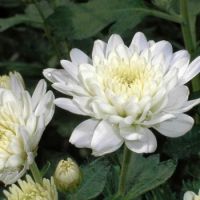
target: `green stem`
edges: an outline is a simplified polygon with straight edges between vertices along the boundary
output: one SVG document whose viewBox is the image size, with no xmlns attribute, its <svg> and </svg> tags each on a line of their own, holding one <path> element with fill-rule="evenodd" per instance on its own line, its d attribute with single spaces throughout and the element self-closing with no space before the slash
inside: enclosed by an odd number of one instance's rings
<svg viewBox="0 0 200 200">
<path fill-rule="evenodd" d="M 194 52 L 196 48 L 196 44 L 194 30 L 191 30 L 192 27 L 196 27 L 191 24 L 188 8 L 188 1 L 186 0 L 180 0 L 180 12 L 183 19 L 183 22 L 181 23 L 181 27 L 183 35 L 184 42 L 187 49 L 191 54 L 194 53 Z"/>
<path fill-rule="evenodd" d="M 182 21 L 181 26 L 184 42 L 186 48 L 192 56 L 193 57 L 196 50 L 196 43 L 197 45 L 196 39 L 196 35 L 195 24 L 196 20 L 191 20 L 191 18 L 189 14 L 188 7 L 188 0 L 180 0 L 180 13 L 183 19 L 183 23 Z M 200 81 L 199 77 L 195 77 L 192 81 L 192 90 L 194 91 L 198 91 L 200 88 Z"/>
<path fill-rule="evenodd" d="M 118 195 L 123 195 L 125 191 L 125 186 L 127 173 L 130 160 L 131 156 L 131 152 L 132 153 L 126 146 L 127 145 L 124 145 L 123 160 L 122 159 L 121 171 L 119 183 L 118 188 Z"/>
<path fill-rule="evenodd" d="M 35 181 L 38 183 L 42 184 L 42 177 L 40 172 L 38 168 L 36 162 L 35 164 L 35 160 L 32 165 L 30 167 L 31 172 Z"/>
<path fill-rule="evenodd" d="M 41 8 L 40 7 L 40 6 L 37 1 L 38 0 L 33 0 L 33 2 L 41 17 L 43 22 L 44 28 L 45 33 L 48 39 L 51 43 L 53 47 L 58 58 L 59 59 L 63 58 L 62 57 L 62 55 L 57 44 L 56 40 L 52 37 L 51 32 L 49 26 L 46 22 L 46 19 Z"/>
</svg>

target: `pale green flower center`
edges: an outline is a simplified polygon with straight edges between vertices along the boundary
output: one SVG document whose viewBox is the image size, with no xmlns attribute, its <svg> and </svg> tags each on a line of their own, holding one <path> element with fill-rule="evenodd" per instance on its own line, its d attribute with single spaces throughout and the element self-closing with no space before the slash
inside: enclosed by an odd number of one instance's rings
<svg viewBox="0 0 200 200">
<path fill-rule="evenodd" d="M 24 193 L 22 199 L 23 200 L 37 200 L 35 199 L 40 200 L 46 200 L 46 194 L 47 196 L 46 192 L 42 192 L 35 189 L 36 190 L 33 190 L 28 193 Z"/>
<path fill-rule="evenodd" d="M 10 89 L 11 85 L 10 84 L 10 80 L 9 76 L 5 75 L 1 76 L 0 77 L 0 88 Z"/>
<path fill-rule="evenodd" d="M 108 66 L 105 66 L 101 71 L 100 78 L 104 91 L 108 90 L 113 92 L 113 93 L 117 95 L 121 95 L 126 98 L 128 99 L 128 98 L 133 96 L 137 99 L 135 100 L 138 101 L 144 96 L 153 96 L 157 90 L 157 89 L 162 81 L 162 73 L 153 69 L 152 67 L 147 64 L 144 60 L 140 58 L 141 59 L 135 60 L 133 61 L 135 62 L 126 63 L 122 61 L 119 61 L 112 64 Z"/>
</svg>

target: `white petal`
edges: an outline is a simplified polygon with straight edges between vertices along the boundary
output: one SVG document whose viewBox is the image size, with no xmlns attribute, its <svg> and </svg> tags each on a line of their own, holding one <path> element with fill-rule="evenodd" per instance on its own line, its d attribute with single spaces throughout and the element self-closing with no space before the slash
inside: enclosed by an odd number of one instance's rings
<svg viewBox="0 0 200 200">
<path fill-rule="evenodd" d="M 189 81 L 198 74 L 199 74 L 200 70 L 200 56 L 198 57 L 194 60 L 192 62 L 188 67 L 182 78 L 181 84 L 184 84 L 188 82 Z"/>
<path fill-rule="evenodd" d="M 47 86 L 46 82 L 43 80 L 43 79 L 39 81 L 33 93 L 32 98 L 32 102 L 33 110 L 35 109 L 39 102 L 41 98 L 42 97 L 44 96 L 46 92 Z"/>
<path fill-rule="evenodd" d="M 178 117 L 162 122 L 161 123 L 154 126 L 152 127 L 154 128 L 159 132 L 164 135 L 168 137 L 178 137 L 183 135 L 189 131 L 192 127 L 194 123 L 194 119 L 189 116 L 184 114 L 180 114 L 176 116 Z"/>
<path fill-rule="evenodd" d="M 191 56 L 190 55 L 187 50 L 180 50 L 176 52 L 173 54 L 173 55 L 171 63 L 172 65 L 177 61 L 183 58 L 187 58 Z"/>
<path fill-rule="evenodd" d="M 189 90 L 187 86 L 181 85 L 183 86 L 178 86 L 174 88 L 169 92 L 168 97 L 168 104 L 166 106 L 165 111 L 169 112 L 175 110 L 176 110 L 184 105 L 185 103 L 188 99 L 189 94 Z"/>
<path fill-rule="evenodd" d="M 114 50 L 116 50 L 114 49 L 120 45 L 124 45 L 124 43 L 122 39 L 119 35 L 115 34 L 114 34 L 112 35 L 111 35 L 108 41 L 107 47 L 106 50 L 106 57 L 108 57 L 110 53 Z"/>
<path fill-rule="evenodd" d="M 37 123 L 35 129 L 35 131 L 31 136 L 32 139 L 31 140 L 32 147 L 33 149 L 37 149 L 37 147 L 39 143 L 43 133 L 45 129 L 45 115 L 39 115 L 41 116 L 37 117 Z"/>
<path fill-rule="evenodd" d="M 25 152 L 28 153 L 32 151 L 31 142 L 29 134 L 25 127 L 21 126 L 19 128 L 19 132 L 23 140 L 24 148 Z"/>
<path fill-rule="evenodd" d="M 151 153 L 155 151 L 157 147 L 157 141 L 153 133 L 148 129 L 143 128 L 139 127 L 141 128 L 131 130 L 133 131 L 132 133 L 130 129 L 129 136 L 127 133 L 126 138 L 131 140 L 125 140 L 125 143 L 128 148 L 132 151 L 138 153 Z"/>
<path fill-rule="evenodd" d="M 7 161 L 5 165 L 6 168 L 10 168 L 8 167 L 12 168 L 16 168 L 20 166 L 22 163 L 23 165 L 23 159 L 22 155 L 18 154 L 14 154 L 10 156 Z"/>
<path fill-rule="evenodd" d="M 172 47 L 170 43 L 166 41 L 162 40 L 164 41 L 160 41 L 156 43 L 150 48 L 152 56 L 153 57 L 160 54 L 161 52 L 164 56 L 168 57 L 166 56 L 173 56 L 171 55 L 172 53 Z"/>
<path fill-rule="evenodd" d="M 25 88 L 23 79 L 21 75 L 19 73 L 15 72 L 13 73 L 11 73 L 9 74 L 11 78 L 11 89 L 16 96 L 18 96 L 20 92 L 24 91 Z"/>
<path fill-rule="evenodd" d="M 71 136 L 69 140 L 69 142 L 73 144 L 77 147 L 82 148 L 91 148 L 91 143 L 94 132 L 96 128 L 99 123 L 99 121 L 98 120 L 90 119 L 79 124 L 73 131 Z"/>
<path fill-rule="evenodd" d="M 54 103 L 59 107 L 70 112 L 81 115 L 85 115 L 87 114 L 82 111 L 80 109 L 76 103 L 73 103 L 75 102 L 71 99 L 65 98 L 59 98 L 55 99 Z"/>
<path fill-rule="evenodd" d="M 35 115 L 38 116 L 43 115 L 44 113 L 45 117 L 46 125 L 49 123 L 53 116 L 55 108 L 54 103 L 53 103 L 55 98 L 53 93 L 52 91 L 48 91 L 40 100 L 40 101 L 35 110 Z"/>
<path fill-rule="evenodd" d="M 0 179 L 3 183 L 4 182 L 5 185 L 9 185 L 14 183 L 24 175 L 28 168 L 28 164 L 26 163 L 25 163 L 21 170 L 15 169 L 16 170 L 10 169 L 6 169 L 0 172 Z"/>
<path fill-rule="evenodd" d="M 91 59 L 83 52 L 80 50 L 76 48 L 75 48 L 70 51 L 70 55 L 72 62 L 76 64 L 77 65 L 79 65 L 85 63 L 91 63 Z"/>
<path fill-rule="evenodd" d="M 78 76 L 77 78 L 78 74 L 78 67 L 74 64 L 71 62 L 67 60 L 61 60 L 60 62 L 62 66 L 66 71 L 73 79 L 78 80 Z"/>
<path fill-rule="evenodd" d="M 184 194 L 183 200 L 193 200 L 196 195 L 194 192 L 188 191 Z"/>
<path fill-rule="evenodd" d="M 92 54 L 93 62 L 97 61 L 95 60 L 98 59 L 98 61 L 102 60 L 105 58 L 105 53 L 107 44 L 104 42 L 100 40 L 96 40 L 94 43 Z M 98 63 L 100 62 L 96 62 Z"/>
<path fill-rule="evenodd" d="M 169 65 L 170 60 L 171 62 L 172 54 L 172 47 L 170 43 L 166 41 L 160 41 L 158 42 L 153 45 L 152 46 L 150 49 L 152 58 L 159 55 L 160 53 L 163 54 L 163 55 L 165 59 L 165 68 L 168 69 Z"/>
<path fill-rule="evenodd" d="M 148 121 L 145 121 L 141 123 L 146 126 L 151 126 L 162 122 L 170 119 L 175 118 L 175 115 L 166 113 L 160 113 L 158 114 L 153 117 Z"/>
<path fill-rule="evenodd" d="M 53 85 L 52 83 L 52 87 L 60 92 L 61 92 L 68 95 L 73 96 L 74 94 L 77 95 L 75 94 L 82 96 L 82 95 L 86 95 L 88 94 L 84 88 L 76 84 L 69 83 L 69 84 L 58 83 L 54 83 Z"/>
<path fill-rule="evenodd" d="M 56 69 L 52 68 L 48 68 L 44 70 L 43 69 L 43 74 L 45 77 L 45 78 L 54 83 L 55 82 L 60 82 L 65 83 L 67 79 L 68 78 L 65 70 L 63 69 Z"/>
<path fill-rule="evenodd" d="M 134 50 L 135 46 L 139 52 L 143 51 L 144 49 L 148 47 L 148 43 L 146 38 L 144 34 L 140 32 L 137 32 L 134 36 L 131 43 L 129 48 Z"/>
<path fill-rule="evenodd" d="M 23 106 L 21 111 L 22 113 L 23 118 L 26 119 L 31 115 L 33 110 L 32 105 L 31 98 L 30 94 L 26 91 L 25 91 L 21 93 L 21 97 L 22 103 Z"/>
<path fill-rule="evenodd" d="M 26 122 L 26 126 L 30 133 L 33 133 L 36 129 L 37 121 L 37 117 L 33 114 L 31 114 L 28 118 Z"/>
<path fill-rule="evenodd" d="M 196 99 L 194 100 L 188 101 L 180 108 L 176 110 L 170 111 L 172 113 L 181 113 L 186 112 L 193 108 L 195 106 L 199 104 L 200 103 L 200 99 Z"/>
<path fill-rule="evenodd" d="M 92 137 L 91 147 L 93 151 L 93 155 L 98 156 L 104 155 L 105 154 L 110 153 L 118 149 L 123 144 L 123 140 L 121 136 L 119 135 L 119 131 L 117 127 L 111 124 L 106 121 L 101 121 L 96 128 L 94 132 L 93 139 Z"/>
<path fill-rule="evenodd" d="M 118 55 L 118 57 L 120 57 L 122 61 L 126 63 L 127 64 L 129 64 L 129 56 L 130 56 L 128 47 L 124 45 L 118 45 L 120 46 L 116 47 L 116 51 Z"/>
<path fill-rule="evenodd" d="M 178 77 L 181 81 L 182 79 L 182 78 L 188 67 L 190 60 L 190 56 L 188 52 L 184 50 L 180 50 L 182 51 L 179 51 L 173 54 L 173 56 L 170 66 L 171 64 L 171 69 L 176 68 L 178 69 Z"/>
</svg>

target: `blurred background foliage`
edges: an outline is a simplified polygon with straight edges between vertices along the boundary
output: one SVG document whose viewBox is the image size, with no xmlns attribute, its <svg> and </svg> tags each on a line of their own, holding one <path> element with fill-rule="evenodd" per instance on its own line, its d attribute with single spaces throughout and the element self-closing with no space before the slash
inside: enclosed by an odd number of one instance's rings
<svg viewBox="0 0 200 200">
<path fill-rule="evenodd" d="M 108 37 L 113 33 L 117 33 L 121 35 L 128 46 L 135 32 L 140 31 L 144 32 L 148 39 L 152 39 L 156 41 L 163 40 L 167 40 L 171 42 L 175 50 L 184 49 L 184 45 L 179 20 L 179 3 L 175 0 L 44 0 L 40 1 L 34 0 L 0 0 L 0 68 L 1 74 L 5 74 L 11 71 L 19 71 L 23 76 L 30 91 L 34 88 L 39 79 L 43 78 L 42 73 L 43 69 L 49 67 L 60 68 L 59 59 L 69 59 L 69 52 L 71 48 L 76 47 L 91 55 L 92 46 L 95 39 L 101 39 L 107 41 Z M 159 147 L 155 155 L 145 155 L 144 158 L 137 156 L 133 162 L 133 166 L 130 167 L 130 175 L 127 181 L 128 189 L 126 196 L 122 199 L 130 200 L 135 199 L 142 200 L 173 200 L 182 199 L 183 193 L 188 190 L 198 191 L 200 187 L 200 157 L 199 153 L 200 147 L 200 126 L 196 125 L 190 132 L 181 138 L 173 139 L 167 139 L 158 134 L 157 135 Z M 83 177 L 83 181 L 79 188 L 73 193 L 61 195 L 61 199 L 79 200 L 95 199 L 120 200 L 123 198 L 113 196 L 117 189 L 118 175 L 119 175 L 120 151 L 96 160 L 90 154 L 90 150 L 86 149 L 77 149 L 68 142 L 69 137 L 74 127 L 80 123 L 84 118 L 56 108 L 56 112 L 52 121 L 46 130 L 41 141 L 38 153 L 37 161 L 40 167 L 48 177 L 52 174 L 58 161 L 62 158 L 69 156 L 75 159 L 82 167 Z M 197 28 L 197 42 L 200 36 L 199 32 L 200 22 L 198 18 L 200 11 L 200 1 L 196 0 L 189 0 L 189 10 L 190 16 Z M 199 47 L 191 50 L 193 58 L 200 53 Z M 200 97 L 199 91 L 194 92 L 190 98 L 195 98 Z M 199 113 L 199 108 L 197 107 L 190 114 Z M 57 97 L 62 95 L 54 91 Z M 164 181 L 171 177 L 167 182 Z"/>
</svg>

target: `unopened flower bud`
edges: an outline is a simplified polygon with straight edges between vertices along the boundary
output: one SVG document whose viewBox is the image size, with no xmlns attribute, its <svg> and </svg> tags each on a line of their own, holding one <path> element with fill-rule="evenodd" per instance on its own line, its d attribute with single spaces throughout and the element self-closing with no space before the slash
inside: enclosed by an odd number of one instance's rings
<svg viewBox="0 0 200 200">
<path fill-rule="evenodd" d="M 71 190 L 75 189 L 79 184 L 81 180 L 81 175 L 80 170 L 77 164 L 70 158 L 66 159 L 68 160 L 63 160 L 59 161 L 59 162 L 57 166 L 55 171 L 54 176 L 55 183 L 57 187 L 60 191 L 64 191 Z"/>
</svg>

